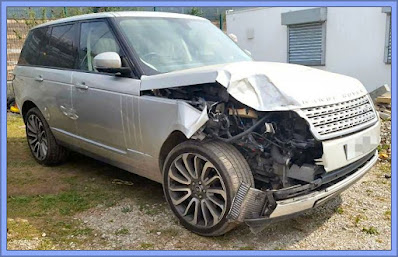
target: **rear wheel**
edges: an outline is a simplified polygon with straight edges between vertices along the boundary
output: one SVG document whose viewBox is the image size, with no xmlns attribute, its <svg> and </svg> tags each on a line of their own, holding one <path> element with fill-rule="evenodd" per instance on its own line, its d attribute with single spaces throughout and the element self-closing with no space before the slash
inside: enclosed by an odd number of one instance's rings
<svg viewBox="0 0 398 257">
<path fill-rule="evenodd" d="M 178 218 L 183 226 L 195 233 L 207 236 L 214 236 L 221 235 L 234 228 L 238 224 L 229 222 L 226 217 L 232 205 L 232 201 L 235 196 L 240 184 L 244 182 L 254 187 L 254 182 L 252 174 L 246 161 L 239 151 L 231 145 L 218 141 L 201 142 L 187 141 L 174 148 L 167 157 L 163 171 L 163 184 L 165 196 L 173 212 Z"/>
<path fill-rule="evenodd" d="M 58 164 L 62 162 L 67 158 L 68 152 L 65 148 L 59 145 L 56 141 L 45 119 L 38 108 L 35 107 L 29 110 L 26 115 L 26 132 L 28 144 L 30 149 L 33 156 L 37 162 L 43 165 L 54 165 Z"/>
</svg>

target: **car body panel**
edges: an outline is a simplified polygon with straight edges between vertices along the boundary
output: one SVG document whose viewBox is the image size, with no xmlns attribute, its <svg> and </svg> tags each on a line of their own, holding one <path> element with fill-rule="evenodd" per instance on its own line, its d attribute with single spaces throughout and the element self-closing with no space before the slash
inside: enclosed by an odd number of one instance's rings
<svg viewBox="0 0 398 257">
<path fill-rule="evenodd" d="M 75 119 L 77 130 L 77 135 L 84 139 L 90 140 L 115 150 L 125 153 L 127 148 L 124 133 L 122 98 L 123 94 L 133 95 L 137 95 L 139 87 L 139 81 L 134 79 L 124 78 L 103 74 L 80 72 L 73 72 L 72 81 L 74 87 L 72 91 L 73 97 L 73 105 L 76 116 Z M 89 151 L 96 152 L 98 147 L 94 144 L 82 144 L 82 147 Z"/>
<path fill-rule="evenodd" d="M 159 168 L 159 156 L 162 145 L 173 131 L 181 131 L 188 139 L 202 126 L 208 121 L 207 110 L 200 111 L 183 101 L 146 96 L 139 96 L 140 80 L 95 73 L 71 71 L 56 69 L 21 66 L 17 66 L 15 72 L 17 76 L 13 83 L 16 91 L 18 105 L 22 108 L 24 101 L 31 101 L 36 104 L 45 117 L 58 141 L 94 158 L 101 160 L 161 183 L 161 172 Z M 55 76 L 59 76 L 63 82 L 47 84 L 46 80 L 53 81 Z M 44 82 L 37 82 L 33 79 L 38 74 L 43 74 Z M 87 85 L 87 90 L 77 88 L 83 81 Z M 161 112 L 167 110 L 166 114 Z"/>
<path fill-rule="evenodd" d="M 72 95 L 72 83 L 71 72 L 66 70 L 53 69 L 40 67 L 17 66 L 14 71 L 16 77 L 13 82 L 14 90 L 16 91 L 18 107 L 22 110 L 23 103 L 27 101 L 32 101 L 40 109 L 50 126 L 62 130 L 68 131 L 74 135 L 76 132 L 76 128 L 74 120 L 70 118 L 73 116 Z M 59 140 L 67 141 L 73 139 L 66 135 L 59 134 Z"/>
<path fill-rule="evenodd" d="M 366 129 L 361 131 L 344 137 L 328 140 L 322 141 L 323 151 L 323 156 L 319 161 L 318 165 L 323 165 L 325 170 L 328 172 L 338 169 L 356 161 L 368 154 L 376 149 L 380 142 L 380 122 L 378 122 L 370 127 Z"/>
<path fill-rule="evenodd" d="M 368 94 L 363 85 L 356 79 L 347 76 L 299 65 L 282 63 L 266 62 L 241 62 L 203 67 L 173 72 L 150 76 L 142 76 L 141 91 L 148 90 L 172 87 L 187 86 L 198 84 L 211 83 L 218 83 L 227 88 L 228 92 L 236 99 L 246 105 L 258 111 L 279 111 L 303 108 L 336 103 L 353 99 Z"/>
<path fill-rule="evenodd" d="M 172 132 L 179 131 L 189 138 L 201 127 L 208 121 L 207 109 L 205 109 L 201 112 L 183 101 L 147 96 L 143 96 L 139 98 L 139 107 L 138 116 L 139 122 L 135 124 L 130 123 L 131 126 L 135 126 L 139 125 L 139 133 L 137 137 L 140 146 L 138 150 L 145 155 L 146 167 L 155 172 L 156 177 L 156 181 L 161 182 L 161 172 L 158 165 L 160 150 L 163 144 Z"/>
</svg>

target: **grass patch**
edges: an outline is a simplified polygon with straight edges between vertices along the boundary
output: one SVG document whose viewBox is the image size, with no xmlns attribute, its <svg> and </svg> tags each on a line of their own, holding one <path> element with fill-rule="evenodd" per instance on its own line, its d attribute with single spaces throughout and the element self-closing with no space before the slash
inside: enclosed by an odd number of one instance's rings
<svg viewBox="0 0 398 257">
<path fill-rule="evenodd" d="M 387 150 L 390 149 L 390 145 L 388 144 L 380 144 L 377 148 L 379 152 L 383 150 Z"/>
<path fill-rule="evenodd" d="M 389 162 L 380 162 L 378 166 L 377 164 L 377 173 L 381 175 L 388 174 L 386 175 L 391 175 L 391 163 Z"/>
<path fill-rule="evenodd" d="M 123 213 L 127 213 L 132 211 L 132 208 L 129 206 L 125 206 L 127 207 L 123 207 L 121 211 Z"/>
<path fill-rule="evenodd" d="M 362 228 L 362 232 L 365 232 L 366 234 L 375 235 L 379 234 L 379 233 L 375 227 L 371 226 L 369 228 L 365 228 L 365 227 Z"/>
<path fill-rule="evenodd" d="M 144 242 L 140 244 L 140 248 L 144 250 L 151 249 L 155 248 L 154 247 L 154 244 L 150 243 L 149 243 Z"/>
<path fill-rule="evenodd" d="M 19 240 L 23 239 L 28 240 L 32 240 L 33 238 L 37 238 L 41 236 L 40 232 L 31 224 L 30 224 L 28 220 L 24 219 L 7 219 L 7 227 L 8 233 L 7 240 Z"/>
<path fill-rule="evenodd" d="M 335 212 L 339 214 L 343 214 L 344 212 L 343 208 L 341 207 L 337 207 L 339 208 L 336 208 Z"/>
<path fill-rule="evenodd" d="M 391 218 L 391 210 L 388 210 L 384 212 L 385 219 L 390 220 Z"/>
<path fill-rule="evenodd" d="M 123 228 L 115 231 L 115 235 L 125 235 L 129 234 L 129 230 L 127 228 Z"/>
<path fill-rule="evenodd" d="M 41 166 L 34 161 L 26 141 L 24 123 L 19 115 L 8 115 L 7 120 L 7 215 L 11 220 L 22 219 L 28 220 L 30 227 L 24 228 L 19 224 L 9 224 L 8 228 L 15 232 L 13 240 L 30 238 L 36 236 L 36 230 L 41 240 L 39 249 L 52 249 L 55 244 L 57 249 L 71 249 L 71 244 L 80 249 L 84 248 L 84 242 L 92 242 L 95 233 L 92 229 L 88 228 L 80 221 L 73 218 L 76 214 L 97 206 L 109 207 L 114 206 L 124 198 L 133 197 L 141 202 L 143 212 L 147 214 L 154 214 L 164 211 L 162 188 L 160 184 L 81 155 L 72 153 L 68 161 L 62 165 L 50 167 Z M 112 183 L 115 179 L 126 181 L 134 181 L 135 187 L 128 187 Z M 41 237 L 42 232 L 46 232 L 46 238 Z M 122 212 L 129 212 L 128 208 L 124 208 Z"/>
<path fill-rule="evenodd" d="M 362 219 L 362 216 L 361 215 L 357 215 L 354 220 L 354 225 L 357 227 L 359 223 Z"/>
<path fill-rule="evenodd" d="M 239 250 L 254 250 L 256 249 L 252 246 L 242 246 L 244 247 L 239 247 Z"/>
</svg>

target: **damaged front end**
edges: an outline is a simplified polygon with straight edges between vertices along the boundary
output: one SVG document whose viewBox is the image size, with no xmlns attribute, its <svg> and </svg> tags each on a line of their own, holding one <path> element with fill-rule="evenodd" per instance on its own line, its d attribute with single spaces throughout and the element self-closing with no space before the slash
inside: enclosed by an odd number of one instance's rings
<svg viewBox="0 0 398 257">
<path fill-rule="evenodd" d="M 336 196 L 358 180 L 374 165 L 377 160 L 377 150 L 374 151 L 357 161 L 341 169 L 320 175 L 313 181 L 309 183 L 299 183 L 293 186 L 277 190 L 260 190 L 256 188 L 252 188 L 247 185 L 242 183 L 235 198 L 230 212 L 228 217 L 231 221 L 238 222 L 245 222 L 253 232 L 258 232 L 262 230 L 272 221 L 283 220 L 299 214 L 310 209 L 318 207 L 330 199 Z"/>
<path fill-rule="evenodd" d="M 202 70 L 192 78 L 199 84 L 178 86 L 188 80 L 180 74 L 175 78 L 181 78 L 180 82 L 176 79 L 167 81 L 161 74 L 161 80 L 155 80 L 145 84 L 143 94 L 157 97 L 181 100 L 193 106 L 208 118 L 205 124 L 190 135 L 190 139 L 199 140 L 220 140 L 235 146 L 245 158 L 251 170 L 255 183 L 254 187 L 242 183 L 233 201 L 231 209 L 227 217 L 232 222 L 245 222 L 254 232 L 264 228 L 269 220 L 282 219 L 315 207 L 336 195 L 363 176 L 377 160 L 376 146 L 379 140 L 379 126 L 370 101 L 363 93 L 361 86 L 356 87 L 349 83 L 351 92 L 345 102 L 341 100 L 341 95 L 319 100 L 324 105 L 314 108 L 310 107 L 321 104 L 305 100 L 304 94 L 294 97 L 286 93 L 289 86 L 275 87 L 275 81 L 283 84 L 280 76 L 268 77 L 255 70 L 247 74 L 235 72 L 238 66 L 232 66 L 225 70 L 215 73 Z M 365 138 L 369 138 L 369 143 L 359 152 L 350 153 L 352 146 Z M 297 84 L 304 81 L 301 74 L 314 71 L 305 69 L 298 72 Z M 156 81 L 165 83 L 152 88 Z M 269 68 L 271 73 L 276 71 L 265 65 L 261 69 Z M 318 75 L 318 82 L 322 82 L 324 78 Z M 327 80 L 331 75 L 325 75 Z M 361 130 L 359 133 L 351 133 Z"/>
</svg>

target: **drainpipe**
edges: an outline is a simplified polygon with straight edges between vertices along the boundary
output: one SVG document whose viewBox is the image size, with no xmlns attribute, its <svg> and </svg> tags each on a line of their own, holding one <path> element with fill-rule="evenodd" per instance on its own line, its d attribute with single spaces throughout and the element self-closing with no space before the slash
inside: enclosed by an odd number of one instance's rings
<svg viewBox="0 0 398 257">
<path fill-rule="evenodd" d="M 219 18 L 219 22 L 220 26 L 219 24 L 220 30 L 223 30 L 223 18 L 222 13 L 220 13 Z"/>
</svg>

